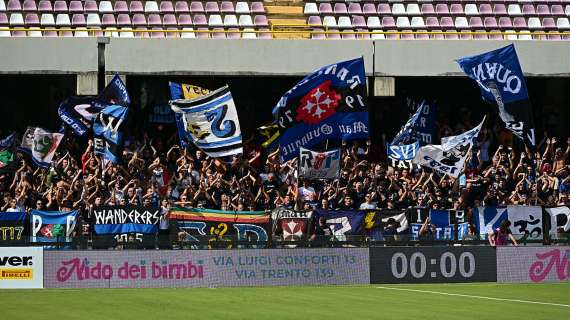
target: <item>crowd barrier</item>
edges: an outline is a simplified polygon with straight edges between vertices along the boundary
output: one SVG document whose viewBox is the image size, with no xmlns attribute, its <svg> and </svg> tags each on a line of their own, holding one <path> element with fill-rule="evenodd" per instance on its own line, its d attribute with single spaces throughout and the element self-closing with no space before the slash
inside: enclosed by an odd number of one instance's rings
<svg viewBox="0 0 570 320">
<path fill-rule="evenodd" d="M 60 212 L 49 212 L 34 210 L 30 212 L 0 212 L 0 246 L 42 246 L 47 243 L 60 248 L 89 249 L 127 248 L 131 249 L 172 248 L 203 249 L 236 248 L 273 248 L 292 245 L 299 247 L 314 246 L 313 238 L 316 234 L 317 222 L 322 218 L 332 236 L 327 246 L 350 245 L 359 246 L 424 244 L 428 240 L 437 245 L 461 244 L 485 244 L 488 234 L 497 228 L 504 219 L 511 221 L 510 232 L 523 244 L 549 244 L 567 242 L 570 231 L 570 208 L 566 206 L 547 208 L 536 206 L 513 206 L 503 207 L 481 207 L 470 210 L 432 210 L 425 208 L 358 210 L 315 210 L 311 212 L 297 211 L 279 208 L 270 212 L 258 211 L 227 211 L 191 208 L 172 208 L 168 214 L 170 225 L 169 231 L 157 230 L 161 217 L 159 208 L 150 208 L 126 206 L 102 207 L 94 208 L 89 217 L 81 217 L 78 211 Z M 429 218 L 433 226 L 431 234 L 419 236 L 422 225 Z M 469 235 L 470 224 L 473 232 Z"/>
<path fill-rule="evenodd" d="M 570 280 L 570 246 L 521 247 L 442 246 L 438 247 L 395 247 L 272 249 L 216 250 L 194 250 L 80 251 L 55 251 L 37 247 L 0 247 L 0 289 L 11 288 L 138 288 L 259 286 L 372 284 L 395 283 L 512 282 L 562 282 Z"/>
</svg>

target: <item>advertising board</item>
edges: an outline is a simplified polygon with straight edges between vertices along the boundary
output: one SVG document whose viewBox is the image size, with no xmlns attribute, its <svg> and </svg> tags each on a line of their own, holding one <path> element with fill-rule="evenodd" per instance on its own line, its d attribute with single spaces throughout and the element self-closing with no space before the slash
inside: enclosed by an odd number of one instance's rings
<svg viewBox="0 0 570 320">
<path fill-rule="evenodd" d="M 39 247 L 0 247 L 0 289 L 15 288 L 43 288 L 43 248 Z"/>
<path fill-rule="evenodd" d="M 557 282 L 570 281 L 570 246 L 564 246 L 556 247 L 554 246 L 543 246 L 539 247 L 501 247 L 497 248 L 497 282 L 532 282 L 536 283 L 547 282 Z"/>
<path fill-rule="evenodd" d="M 275 285 L 321 285 L 344 284 L 370 284 L 369 272 L 368 249 L 362 248 L 323 248 L 321 249 L 284 249 L 258 250 L 254 249 L 234 250 L 137 251 L 50 251 L 45 253 L 45 270 L 44 279 L 46 288 L 87 288 L 194 287 L 258 286 Z"/>
</svg>

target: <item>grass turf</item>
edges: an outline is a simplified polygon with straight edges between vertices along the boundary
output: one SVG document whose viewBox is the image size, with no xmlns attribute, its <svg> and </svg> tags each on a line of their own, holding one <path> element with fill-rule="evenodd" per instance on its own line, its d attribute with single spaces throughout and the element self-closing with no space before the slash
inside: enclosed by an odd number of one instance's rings
<svg viewBox="0 0 570 320">
<path fill-rule="evenodd" d="M 147 289 L 90 289 L 0 290 L 0 306 L 3 319 L 67 319 L 206 319 L 378 319 L 435 319 L 439 320 L 454 319 L 523 319 L 536 320 L 540 319 L 559 320 L 570 319 L 570 307 L 478 299 L 469 297 L 444 295 L 429 293 L 380 289 L 379 286 L 518 300 L 523 300 L 570 305 L 570 283 L 555 284 L 478 284 L 402 285 L 335 286 L 229 288 Z"/>
</svg>

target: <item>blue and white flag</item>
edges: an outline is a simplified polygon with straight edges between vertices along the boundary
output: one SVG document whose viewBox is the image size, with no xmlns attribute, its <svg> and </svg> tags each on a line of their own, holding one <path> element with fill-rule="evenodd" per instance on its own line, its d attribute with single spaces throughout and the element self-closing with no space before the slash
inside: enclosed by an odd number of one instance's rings
<svg viewBox="0 0 570 320">
<path fill-rule="evenodd" d="M 434 104 L 428 104 L 425 100 L 416 105 L 415 112 L 392 140 L 391 145 L 397 145 L 408 144 L 416 141 L 420 141 L 421 145 L 425 145 L 434 143 L 435 135 L 435 125 L 436 111 L 437 109 Z M 410 101 L 409 105 L 414 105 L 416 104 Z"/>
<path fill-rule="evenodd" d="M 115 75 L 110 82 L 92 102 L 92 106 L 97 108 L 102 109 L 110 105 L 117 105 L 125 107 L 129 106 L 131 101 L 126 86 L 119 76 L 120 75 Z"/>
<path fill-rule="evenodd" d="M 77 211 L 62 212 L 56 211 L 46 211 L 32 210 L 30 222 L 31 222 L 30 232 L 31 238 L 31 242 L 70 242 L 73 231 L 74 231 L 77 220 Z"/>
<path fill-rule="evenodd" d="M 93 130 L 95 139 L 94 148 L 95 152 L 104 156 L 105 159 L 115 163 L 119 161 L 123 145 L 122 126 L 128 114 L 128 109 L 129 108 L 117 105 L 109 105 L 100 112 L 93 126 Z"/>
<path fill-rule="evenodd" d="M 102 109 L 100 106 L 93 105 L 95 100 L 91 97 L 77 97 L 73 96 L 60 103 L 58 110 L 58 114 L 62 121 L 69 126 L 77 136 L 84 136 L 92 126 L 94 121 L 97 117 Z"/>
<path fill-rule="evenodd" d="M 177 83 L 173 82 L 169 82 L 169 87 L 171 94 L 171 100 L 184 99 L 191 100 L 210 93 L 210 90 L 194 85 Z M 181 146 L 185 149 L 190 142 L 192 141 L 188 139 L 185 129 L 183 113 L 174 113 L 175 117 L 175 121 Z"/>
<path fill-rule="evenodd" d="M 359 139 L 368 139 L 369 133 L 365 71 L 363 58 L 359 58 L 325 66 L 308 75 L 282 96 L 278 103 L 272 111 L 279 125 L 280 135 L 279 140 L 282 160 L 287 161 L 298 156 L 300 147 L 308 148 L 328 139 L 340 139 L 344 140 Z"/>
<path fill-rule="evenodd" d="M 478 126 L 457 136 L 452 136 L 441 138 L 442 145 L 430 145 L 421 147 L 412 162 L 432 169 L 444 174 L 448 174 L 454 177 L 458 177 L 463 170 L 465 161 L 480 131 L 485 120 L 485 117 Z"/>
<path fill-rule="evenodd" d="M 43 167 L 49 167 L 57 149 L 62 140 L 64 135 L 60 133 L 51 133 L 41 128 L 33 127 L 28 127 L 22 139 L 20 149 L 30 155 L 35 165 Z"/>
<path fill-rule="evenodd" d="M 521 236 L 527 233 L 529 238 L 533 239 L 541 238 L 543 233 L 542 218 L 542 207 L 536 206 L 523 206 L 513 205 L 505 208 L 491 207 L 481 207 L 473 209 L 473 219 L 475 227 L 481 235 L 491 233 L 498 228 L 503 220 L 509 220 L 511 223 L 510 230 L 514 235 Z"/>
<path fill-rule="evenodd" d="M 191 100 L 178 99 L 170 102 L 171 107 L 174 112 L 182 115 L 183 126 L 178 129 L 183 131 L 178 133 L 191 141 L 208 155 L 214 158 L 234 155 L 243 153 L 241 130 L 236 109 L 229 87 L 225 86 L 206 95 L 197 97 Z"/>
<path fill-rule="evenodd" d="M 114 234 L 137 233 L 152 234 L 156 232 L 161 218 L 161 208 L 130 207 L 120 206 L 111 206 L 107 207 L 97 207 L 93 209 L 94 225 L 94 229 L 95 233 L 100 235 L 105 234 Z"/>
<path fill-rule="evenodd" d="M 434 240 L 455 240 L 455 225 L 451 221 L 451 214 L 449 210 L 436 210 L 430 209 L 429 214 L 431 224 L 435 225 L 436 230 L 434 234 Z M 460 240 L 467 236 L 468 232 L 468 223 L 458 223 L 458 239 Z M 411 225 L 412 237 L 415 239 L 419 239 L 419 232 L 422 226 L 422 223 L 412 223 Z"/>
<path fill-rule="evenodd" d="M 412 161 L 420 147 L 420 142 L 416 142 L 411 144 L 405 145 L 391 145 L 389 144 L 387 149 L 388 153 L 388 157 L 391 162 L 391 166 L 402 169 L 413 169 L 414 167 Z"/>
<path fill-rule="evenodd" d="M 531 104 L 528 95 L 527 88 L 522 70 L 513 44 L 505 47 L 475 56 L 465 57 L 457 60 L 460 67 L 469 77 L 477 82 L 480 87 L 482 98 L 497 105 L 499 110 L 499 114 L 508 129 L 530 146 L 535 146 L 536 143 L 534 123 Z"/>
<path fill-rule="evenodd" d="M 366 215 L 366 211 L 343 210 L 345 211 L 315 210 L 314 215 L 317 222 L 322 217 L 326 218 L 326 223 L 331 230 L 335 238 L 340 241 L 345 241 L 347 235 L 363 235 L 363 227 L 364 219 Z"/>
</svg>

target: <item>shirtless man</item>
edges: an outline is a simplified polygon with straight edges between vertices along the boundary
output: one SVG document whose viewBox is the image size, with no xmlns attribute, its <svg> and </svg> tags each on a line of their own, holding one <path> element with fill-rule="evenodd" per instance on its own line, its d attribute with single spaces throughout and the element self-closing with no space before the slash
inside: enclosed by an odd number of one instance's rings
<svg viewBox="0 0 570 320">
<path fill-rule="evenodd" d="M 553 171 L 555 176 L 561 173 L 561 171 L 565 169 L 565 163 L 568 156 L 570 152 L 570 137 L 567 142 L 567 147 L 564 153 L 562 153 L 562 148 L 556 148 L 554 155 L 554 160 Z M 551 148 L 556 142 L 556 138 L 552 138 L 551 141 Z"/>
</svg>

